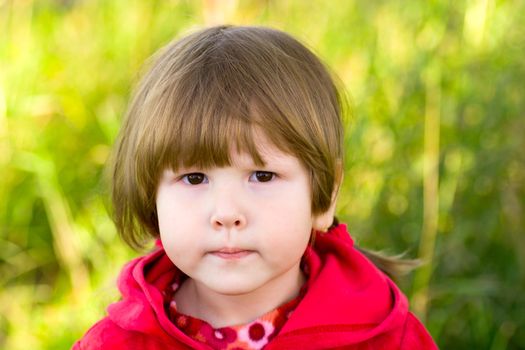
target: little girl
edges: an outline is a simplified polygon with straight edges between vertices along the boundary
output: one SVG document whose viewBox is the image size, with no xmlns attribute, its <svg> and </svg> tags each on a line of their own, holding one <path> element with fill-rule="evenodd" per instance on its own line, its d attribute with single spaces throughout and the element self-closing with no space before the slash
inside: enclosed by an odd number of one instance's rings
<svg viewBox="0 0 525 350">
<path fill-rule="evenodd" d="M 341 101 L 331 76 L 316 56 L 289 35 L 269 28 L 220 26 L 202 30 L 170 44 L 160 52 L 135 93 L 115 148 L 112 196 L 117 229 L 126 242 L 135 247 L 143 246 L 150 237 L 158 240 L 154 251 L 127 264 L 121 273 L 118 283 L 123 298 L 108 307 L 108 315 L 92 327 L 72 349 L 435 349 L 436 345 L 420 322 L 408 310 L 407 300 L 394 283 L 354 246 L 345 226 L 334 219 L 335 204 L 343 169 Z"/>
</svg>

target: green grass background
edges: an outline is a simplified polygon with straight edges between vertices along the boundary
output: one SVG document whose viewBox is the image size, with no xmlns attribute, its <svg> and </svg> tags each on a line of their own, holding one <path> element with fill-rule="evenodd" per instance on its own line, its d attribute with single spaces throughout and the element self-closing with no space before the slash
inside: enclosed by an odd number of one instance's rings
<svg viewBox="0 0 525 350">
<path fill-rule="evenodd" d="M 345 181 L 337 211 L 361 246 L 422 258 L 428 263 L 401 283 L 413 306 L 442 349 L 525 349 L 525 118 L 525 2 L 508 0 L 354 1 L 210 1 L 66 0 L 58 1 L 0 0 L 0 349 L 66 349 L 103 315 L 105 307 L 118 297 L 114 282 L 121 265 L 136 254 L 120 241 L 106 212 L 107 188 L 102 179 L 103 169 L 117 132 L 132 87 L 146 58 L 173 38 L 203 26 L 221 23 L 269 25 L 289 32 L 309 45 L 341 77 L 351 98 L 354 112 L 347 120 Z"/>
</svg>

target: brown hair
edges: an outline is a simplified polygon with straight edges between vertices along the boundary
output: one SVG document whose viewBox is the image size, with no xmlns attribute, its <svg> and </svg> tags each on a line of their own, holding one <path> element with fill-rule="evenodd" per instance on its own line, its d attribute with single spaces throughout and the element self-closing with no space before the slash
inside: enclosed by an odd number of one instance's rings
<svg viewBox="0 0 525 350">
<path fill-rule="evenodd" d="M 341 121 L 343 102 L 329 72 L 315 55 L 298 41 L 281 31 L 260 27 L 217 26 L 199 31 L 169 44 L 155 56 L 151 67 L 142 79 L 133 95 L 123 126 L 117 140 L 112 165 L 112 187 L 113 217 L 120 235 L 133 247 L 141 247 L 147 238 L 159 236 L 155 199 L 160 174 L 164 169 L 195 165 L 201 167 L 224 166 L 230 164 L 230 151 L 232 146 L 251 155 L 257 165 L 263 164 L 252 135 L 254 128 L 260 130 L 280 149 L 297 157 L 309 171 L 311 180 L 312 212 L 317 215 L 329 209 L 341 169 L 343 130 Z"/>
</svg>

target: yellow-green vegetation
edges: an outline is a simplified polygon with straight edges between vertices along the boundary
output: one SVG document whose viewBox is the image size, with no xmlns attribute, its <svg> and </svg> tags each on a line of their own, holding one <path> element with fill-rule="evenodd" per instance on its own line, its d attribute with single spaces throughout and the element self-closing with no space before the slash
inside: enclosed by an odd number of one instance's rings
<svg viewBox="0 0 525 350">
<path fill-rule="evenodd" d="M 525 2 L 516 0 L 420 1 L 233 1 L 150 1 L 0 0 L 0 349 L 66 349 L 103 315 L 105 307 L 119 296 L 114 283 L 123 263 L 136 255 L 120 241 L 105 209 L 108 197 L 103 171 L 134 83 L 145 60 L 173 38 L 199 27 L 220 23 L 269 25 L 290 32 L 313 48 L 339 76 L 349 92 L 354 114 L 347 117 L 346 170 L 338 211 L 361 246 L 422 258 L 427 263 L 401 283 L 413 306 L 442 349 L 525 349 L 525 115 Z"/>
</svg>

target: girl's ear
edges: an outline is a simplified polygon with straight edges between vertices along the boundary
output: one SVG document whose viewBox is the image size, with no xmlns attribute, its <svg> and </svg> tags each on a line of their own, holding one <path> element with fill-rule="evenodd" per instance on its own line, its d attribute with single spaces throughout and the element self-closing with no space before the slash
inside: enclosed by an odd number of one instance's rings
<svg viewBox="0 0 525 350">
<path fill-rule="evenodd" d="M 329 208 L 324 212 L 314 216 L 313 219 L 313 229 L 317 231 L 326 232 L 332 224 L 334 219 L 337 200 L 339 189 L 343 179 L 343 171 L 342 162 L 338 161 L 336 168 L 336 174 L 334 187 L 331 198 L 331 203 Z"/>
</svg>

